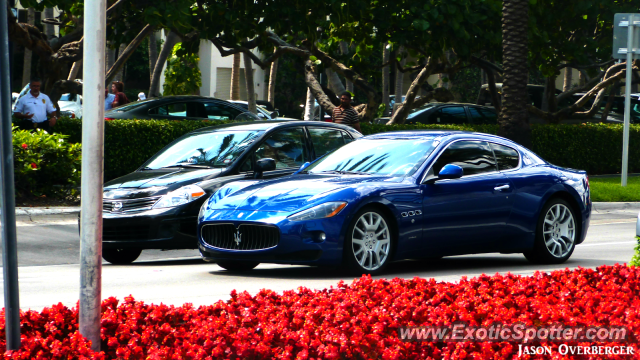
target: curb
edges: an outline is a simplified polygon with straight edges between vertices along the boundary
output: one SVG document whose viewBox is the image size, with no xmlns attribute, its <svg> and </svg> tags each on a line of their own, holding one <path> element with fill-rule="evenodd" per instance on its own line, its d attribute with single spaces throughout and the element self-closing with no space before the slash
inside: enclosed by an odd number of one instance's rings
<svg viewBox="0 0 640 360">
<path fill-rule="evenodd" d="M 640 202 L 593 202 L 593 211 L 611 211 L 632 210 L 640 210 Z"/>
</svg>

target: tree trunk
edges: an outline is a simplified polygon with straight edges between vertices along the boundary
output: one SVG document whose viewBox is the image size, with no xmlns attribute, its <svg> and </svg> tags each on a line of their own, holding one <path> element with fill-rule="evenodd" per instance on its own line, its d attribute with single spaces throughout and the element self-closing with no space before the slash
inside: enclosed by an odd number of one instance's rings
<svg viewBox="0 0 640 360">
<path fill-rule="evenodd" d="M 387 124 L 403 124 L 413 105 L 413 103 L 421 87 L 431 74 L 433 73 L 434 63 L 430 58 L 427 63 L 414 80 L 410 86 L 407 92 L 405 101 L 401 103 L 401 104 L 390 120 Z M 396 94 L 396 105 L 398 98 Z"/>
<path fill-rule="evenodd" d="M 579 71 L 579 86 L 584 86 L 586 82 L 586 77 L 582 71 Z"/>
<path fill-rule="evenodd" d="M 403 90 L 404 74 L 396 66 L 395 71 L 395 87 L 394 91 L 395 101 L 392 111 L 394 114 L 401 105 L 402 101 L 402 96 L 404 95 Z M 401 60 L 400 65 L 403 66 L 406 64 L 406 58 Z M 402 50 L 402 48 L 399 49 Z"/>
<path fill-rule="evenodd" d="M 149 57 L 150 81 L 152 80 L 153 76 L 154 68 L 158 58 L 157 43 L 156 34 L 155 32 L 149 35 Z"/>
<path fill-rule="evenodd" d="M 276 58 L 272 63 L 270 69 L 269 77 L 268 92 L 268 100 L 275 109 L 275 99 L 276 79 L 278 67 L 278 59 Z"/>
<path fill-rule="evenodd" d="M 528 20 L 529 0 L 503 0 L 502 32 L 503 62 L 503 86 L 502 91 L 504 100 L 499 117 L 499 128 L 498 135 L 508 138 L 525 146 L 531 148 L 531 131 L 528 119 L 528 102 L 527 87 L 528 71 L 527 67 L 528 45 Z"/>
<path fill-rule="evenodd" d="M 123 67 L 128 59 L 135 51 L 146 37 L 153 31 L 153 25 L 148 24 L 141 30 L 137 36 L 133 39 L 129 45 L 124 48 L 117 60 L 109 70 L 105 77 L 105 83 L 108 84 L 112 81 L 115 76 Z M 121 44 L 121 48 L 123 47 Z"/>
<path fill-rule="evenodd" d="M 336 95 L 341 96 L 339 95 L 346 91 L 346 89 L 341 80 L 338 74 L 330 68 L 325 69 L 325 73 L 327 76 L 327 80 L 328 88 L 332 91 L 333 91 Z"/>
<path fill-rule="evenodd" d="M 307 92 L 305 105 L 304 120 L 308 121 L 313 119 L 314 112 L 315 108 L 315 98 L 310 88 L 307 88 Z"/>
<path fill-rule="evenodd" d="M 240 53 L 235 53 L 237 54 L 233 54 L 233 64 L 232 68 L 231 79 L 230 96 L 231 100 L 240 100 L 240 85 L 239 87 L 240 81 L 239 82 L 240 74 Z"/>
<path fill-rule="evenodd" d="M 168 33 L 153 70 L 153 74 L 150 87 L 148 94 L 148 98 L 157 97 L 160 95 L 159 90 L 159 86 L 161 74 L 165 64 L 169 56 L 171 55 L 173 48 L 180 39 L 180 37 L 174 32 L 171 31 Z"/>
<path fill-rule="evenodd" d="M 252 62 L 251 58 L 247 53 L 243 53 L 244 61 L 244 66 L 246 85 L 247 93 L 248 111 L 254 114 L 257 114 L 256 104 L 256 100 L 254 87 Z"/>
<path fill-rule="evenodd" d="M 124 81 L 123 74 L 124 76 L 124 66 L 122 66 L 115 75 L 114 77 L 114 81 Z M 123 43 L 119 45 L 117 57 L 118 55 L 118 60 L 120 60 L 120 57 L 124 55 L 125 49 L 127 46 L 127 44 Z"/>
<path fill-rule="evenodd" d="M 24 50 L 23 75 L 22 73 L 22 86 L 23 86 L 29 83 L 31 78 L 32 52 L 32 51 L 26 48 Z M 28 8 L 27 23 L 34 26 L 35 20 L 35 9 L 31 8 Z"/>
<path fill-rule="evenodd" d="M 573 69 L 569 67 L 565 67 L 564 70 L 563 92 L 569 91 L 572 87 L 572 81 L 573 81 L 572 77 L 573 73 Z"/>
<path fill-rule="evenodd" d="M 53 24 L 44 24 L 44 33 L 49 41 L 51 39 L 56 36 L 55 35 L 55 29 Z M 54 13 L 53 8 L 45 8 L 43 12 L 43 16 L 45 19 L 49 19 L 54 17 Z"/>
<path fill-rule="evenodd" d="M 554 75 L 553 77 L 545 77 L 545 87 L 543 92 L 542 105 L 542 110 L 548 112 L 556 112 L 556 104 L 555 89 L 556 91 L 555 83 L 556 79 Z"/>
<path fill-rule="evenodd" d="M 382 104 L 384 105 L 384 109 L 383 116 L 389 116 L 390 111 L 389 107 L 390 79 L 390 66 L 389 65 L 382 67 Z M 383 64 L 390 62 L 390 52 L 388 43 L 383 43 Z"/>
<path fill-rule="evenodd" d="M 74 62 L 68 76 L 67 80 L 74 80 L 76 79 L 82 65 L 83 61 L 81 60 Z"/>
</svg>

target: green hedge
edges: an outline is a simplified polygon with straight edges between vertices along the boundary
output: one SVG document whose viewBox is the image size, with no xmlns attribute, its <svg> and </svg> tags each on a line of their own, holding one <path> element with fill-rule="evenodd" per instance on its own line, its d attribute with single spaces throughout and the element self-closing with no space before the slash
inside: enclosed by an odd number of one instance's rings
<svg viewBox="0 0 640 360">
<path fill-rule="evenodd" d="M 582 125 L 532 125 L 533 151 L 549 162 L 561 166 L 586 170 L 590 174 L 620 173 L 622 153 L 622 125 L 602 124 L 584 124 Z M 232 122 L 233 121 L 194 121 L 190 120 L 180 121 L 154 120 L 114 120 L 105 123 L 105 176 L 107 180 L 124 175 L 134 170 L 150 157 L 170 142 L 187 132 L 203 127 Z M 427 129 L 460 130 L 475 131 L 493 134 L 497 133 L 498 127 L 493 125 L 394 125 L 361 124 L 364 135 L 388 131 Z M 640 172 L 640 125 L 631 125 L 629 157 L 629 169 L 633 172 Z M 61 119 L 55 127 L 56 132 L 69 135 L 69 142 L 81 142 L 81 120 L 73 119 Z"/>
</svg>

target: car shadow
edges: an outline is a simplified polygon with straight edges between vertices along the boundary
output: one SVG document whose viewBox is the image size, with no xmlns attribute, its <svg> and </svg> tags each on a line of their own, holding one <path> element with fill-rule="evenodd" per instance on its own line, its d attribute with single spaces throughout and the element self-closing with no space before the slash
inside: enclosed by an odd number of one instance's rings
<svg viewBox="0 0 640 360">
<path fill-rule="evenodd" d="M 130 264 L 126 264 L 125 266 L 145 267 L 146 266 L 174 266 L 187 265 L 208 264 L 198 257 L 193 258 L 178 258 L 172 259 L 142 260 L 138 260 Z M 117 265 L 111 264 L 107 262 L 103 262 L 103 266 L 122 266 L 124 265 Z"/>
<path fill-rule="evenodd" d="M 618 262 L 612 260 L 572 258 L 562 264 L 550 265 L 532 264 L 520 254 L 505 255 L 501 254 L 484 254 L 478 255 L 451 256 L 440 259 L 429 259 L 407 260 L 391 263 L 384 273 L 373 277 L 377 279 L 384 278 L 407 278 L 420 277 L 425 278 L 451 276 L 464 276 L 474 277 L 482 274 L 493 275 L 498 272 L 503 274 L 510 273 L 516 274 L 529 273 L 536 271 L 551 271 L 560 269 L 581 267 L 586 268 L 592 268 L 602 265 L 613 265 Z M 349 280 L 360 277 L 339 268 L 332 268 L 290 265 L 264 268 L 259 267 L 250 271 L 236 272 L 227 271 L 219 267 L 213 271 L 209 271 L 210 275 L 229 277 L 260 278 L 273 279 L 332 280 Z"/>
</svg>

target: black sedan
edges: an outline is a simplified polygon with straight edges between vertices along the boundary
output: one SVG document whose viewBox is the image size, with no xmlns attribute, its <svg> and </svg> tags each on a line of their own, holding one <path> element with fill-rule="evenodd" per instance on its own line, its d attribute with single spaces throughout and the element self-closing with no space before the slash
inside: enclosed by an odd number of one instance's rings
<svg viewBox="0 0 640 360">
<path fill-rule="evenodd" d="M 494 108 L 470 104 L 458 103 L 428 103 L 420 107 L 411 110 L 405 122 L 407 124 L 497 124 L 497 115 Z M 387 117 L 377 119 L 377 123 L 385 123 L 391 119 Z"/>
<path fill-rule="evenodd" d="M 103 259 L 114 264 L 130 263 L 137 259 L 143 249 L 198 249 L 196 234 L 197 217 L 201 206 L 218 188 L 232 181 L 257 178 L 273 178 L 291 174 L 304 165 L 363 135 L 349 127 L 331 123 L 303 121 L 257 121 L 246 123 L 228 124 L 200 129 L 183 136 L 167 146 L 151 158 L 136 171 L 105 184 L 103 198 Z"/>
<path fill-rule="evenodd" d="M 126 119 L 145 119 L 188 120 L 234 120 L 241 114 L 248 111 L 239 104 L 223 100 L 209 97 L 195 96 L 166 96 L 127 104 L 113 109 L 105 113 L 105 120 Z M 258 117 L 265 120 L 273 119 L 277 118 L 277 112 L 269 112 L 258 106 Z"/>
</svg>

